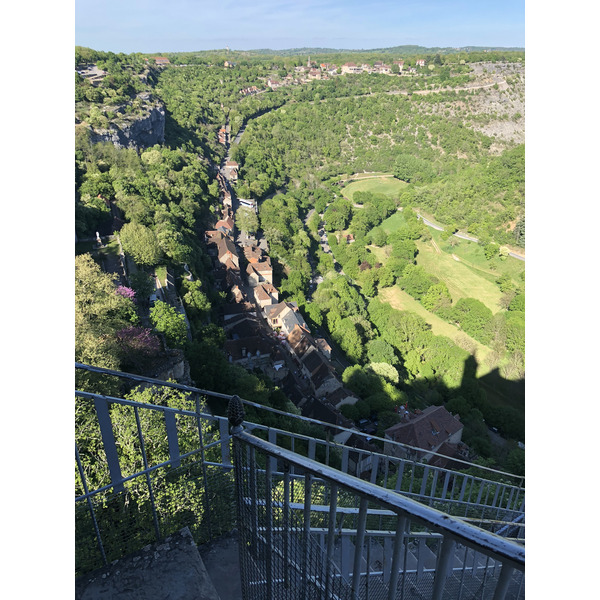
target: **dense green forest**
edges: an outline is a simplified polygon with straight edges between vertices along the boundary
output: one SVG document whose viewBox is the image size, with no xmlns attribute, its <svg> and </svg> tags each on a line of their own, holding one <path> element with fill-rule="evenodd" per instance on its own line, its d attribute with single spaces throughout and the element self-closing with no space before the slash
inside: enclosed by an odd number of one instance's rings
<svg viewBox="0 0 600 600">
<path fill-rule="evenodd" d="M 482 132 L 480 125 L 513 117 L 476 112 L 485 89 L 462 90 L 474 80 L 469 63 L 482 60 L 522 63 L 522 53 L 439 54 L 434 68 L 414 77 L 375 75 L 343 76 L 270 90 L 265 85 L 266 77 L 285 77 L 307 57 L 258 55 L 234 57 L 224 54 L 166 55 L 175 66 L 159 68 L 141 54 L 118 55 L 77 48 L 76 65 L 94 63 L 107 74 L 96 87 L 76 73 L 76 110 L 79 123 L 75 147 L 76 233 L 83 240 L 111 221 L 111 203 L 119 209 L 123 222 L 118 235 L 123 250 L 136 264 L 128 289 L 120 289 L 83 250 L 76 260 L 76 361 L 142 374 L 166 346 L 183 349 L 196 385 L 291 411 L 297 409 L 263 373 L 249 372 L 227 361 L 222 349 L 226 337 L 217 317 L 227 298 L 215 288 L 202 234 L 215 223 L 219 198 L 215 167 L 225 158 L 225 148 L 217 142 L 217 130 L 228 122 L 233 136 L 246 125 L 240 144 L 233 146 L 232 158 L 241 165 L 236 194 L 259 200 L 259 228 L 269 244 L 280 297 L 296 301 L 311 327 L 323 328 L 348 361 L 339 376 L 362 400 L 344 411 L 352 420 L 378 413 L 381 432 L 395 421 L 394 405 L 408 400 L 414 408 L 443 403 L 464 421 L 466 442 L 489 464 L 506 465 L 508 450 L 500 454 L 490 445 L 485 423 L 499 427 L 506 438 L 524 440 L 523 406 L 496 404 L 478 380 L 472 350 L 448 337 L 432 334 L 431 325 L 420 315 L 395 309 L 381 298 L 383 289 L 402 289 L 430 312 L 491 349 L 504 378 L 520 382 L 524 376 L 524 280 L 503 272 L 504 246 L 524 247 L 524 146 Z M 454 300 L 445 283 L 418 264 L 419 245 L 431 239 L 430 231 L 416 215 L 420 211 L 444 225 L 446 239 L 458 229 L 476 236 L 504 300 L 494 313 L 476 297 Z M 165 105 L 165 144 L 143 149 L 127 149 L 90 142 L 87 126 L 102 126 L 122 112 L 143 111 L 145 93 Z M 185 337 L 178 318 L 158 303 L 150 310 L 151 274 L 166 266 L 172 270 L 190 322 L 191 340 Z M 353 203 L 343 197 L 340 179 L 362 171 L 391 173 L 408 185 L 395 197 L 365 192 L 356 194 Z M 404 226 L 387 235 L 382 225 L 402 207 Z M 89 376 L 77 382 L 86 389 L 105 389 Z M 330 252 L 322 251 L 318 230 L 327 232 Z M 327 56 L 327 61 L 358 60 L 342 54 Z M 515 76 L 505 92 L 517 94 L 518 83 Z M 256 85 L 262 93 L 244 95 L 241 90 Z M 235 60 L 234 68 L 224 68 L 223 60 Z M 324 278 L 317 288 L 312 284 L 316 275 Z M 185 278 L 184 263 L 194 279 Z M 325 435 L 312 427 L 310 436 Z"/>
</svg>

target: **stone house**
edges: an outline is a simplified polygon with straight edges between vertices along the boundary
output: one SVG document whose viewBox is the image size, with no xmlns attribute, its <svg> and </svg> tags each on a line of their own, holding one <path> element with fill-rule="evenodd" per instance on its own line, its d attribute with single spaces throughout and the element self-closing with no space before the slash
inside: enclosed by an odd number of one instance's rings
<svg viewBox="0 0 600 600">
<path fill-rule="evenodd" d="M 443 406 L 431 406 L 422 411 L 418 410 L 413 413 L 404 412 L 402 421 L 385 430 L 385 439 L 422 449 L 422 452 L 386 443 L 384 447 L 385 454 L 402 458 L 416 458 L 422 460 L 428 460 L 433 457 L 433 453 L 437 453 L 443 444 L 457 444 L 461 442 L 463 425 L 458 418 L 454 416 Z"/>
<path fill-rule="evenodd" d="M 297 302 L 284 302 L 264 307 L 264 313 L 269 325 L 272 329 L 279 329 L 287 336 L 291 333 L 295 326 L 299 326 L 308 331 L 308 328 L 302 316 L 299 312 Z"/>
</svg>

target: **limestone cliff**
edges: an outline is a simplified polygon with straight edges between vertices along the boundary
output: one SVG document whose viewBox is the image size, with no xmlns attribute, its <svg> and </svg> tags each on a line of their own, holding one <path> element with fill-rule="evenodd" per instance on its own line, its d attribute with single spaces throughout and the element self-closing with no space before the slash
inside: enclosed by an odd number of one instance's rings
<svg viewBox="0 0 600 600">
<path fill-rule="evenodd" d="M 163 106 L 157 103 L 148 107 L 144 114 L 135 116 L 122 114 L 113 119 L 106 129 L 90 128 L 90 139 L 91 143 L 110 142 L 121 148 L 145 148 L 164 143 L 165 125 L 165 110 Z"/>
</svg>

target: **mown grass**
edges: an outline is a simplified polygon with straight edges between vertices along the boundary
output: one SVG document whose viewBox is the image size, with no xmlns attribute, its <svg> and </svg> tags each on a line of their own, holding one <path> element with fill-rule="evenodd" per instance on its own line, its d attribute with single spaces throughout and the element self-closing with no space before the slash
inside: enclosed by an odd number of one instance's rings
<svg viewBox="0 0 600 600">
<path fill-rule="evenodd" d="M 501 310 L 500 301 L 502 294 L 495 280 L 499 274 L 485 274 L 478 270 L 470 267 L 463 263 L 459 256 L 436 250 L 433 237 L 433 241 L 426 242 L 418 241 L 416 243 L 419 252 L 416 259 L 417 264 L 423 267 L 425 271 L 437 277 L 446 285 L 454 303 L 463 298 L 474 298 L 482 302 L 495 314 Z"/>
<path fill-rule="evenodd" d="M 401 211 L 398 211 L 383 221 L 380 226 L 388 235 L 396 231 L 401 227 L 406 224 L 405 220 Z"/>
<path fill-rule="evenodd" d="M 487 365 L 486 360 L 491 351 L 488 347 L 473 339 L 460 329 L 452 324 L 448 323 L 429 311 L 416 300 L 397 286 L 387 288 L 380 289 L 378 293 L 381 300 L 389 304 L 394 308 L 398 310 L 412 312 L 422 317 L 427 323 L 431 325 L 432 331 L 435 335 L 446 336 L 456 343 L 457 338 L 461 338 L 467 342 L 471 346 L 475 348 L 475 357 L 478 363 L 478 377 L 491 371 Z"/>
<path fill-rule="evenodd" d="M 408 184 L 399 180 L 392 176 L 383 176 L 378 178 L 362 179 L 356 180 L 344 187 L 341 194 L 349 200 L 353 202 L 353 197 L 356 192 L 361 192 L 382 193 L 393 197 L 397 197 L 401 194 L 403 190 Z M 365 177 L 369 176 L 365 173 Z"/>
</svg>

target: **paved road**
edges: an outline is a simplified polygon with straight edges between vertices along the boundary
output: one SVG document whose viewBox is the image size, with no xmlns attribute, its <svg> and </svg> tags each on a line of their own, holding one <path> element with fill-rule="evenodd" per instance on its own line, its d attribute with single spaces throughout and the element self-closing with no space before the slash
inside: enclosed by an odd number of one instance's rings
<svg viewBox="0 0 600 600">
<path fill-rule="evenodd" d="M 428 220 L 418 213 L 417 214 L 418 218 L 422 219 L 425 224 L 430 227 L 439 231 L 443 231 L 443 227 L 437 225 Z M 468 236 L 459 232 L 452 234 L 456 237 L 477 243 L 479 239 L 472 237 Z M 520 255 L 510 251 L 508 255 L 521 261 L 525 261 L 525 256 Z"/>
</svg>

